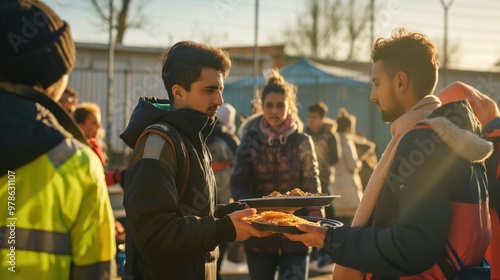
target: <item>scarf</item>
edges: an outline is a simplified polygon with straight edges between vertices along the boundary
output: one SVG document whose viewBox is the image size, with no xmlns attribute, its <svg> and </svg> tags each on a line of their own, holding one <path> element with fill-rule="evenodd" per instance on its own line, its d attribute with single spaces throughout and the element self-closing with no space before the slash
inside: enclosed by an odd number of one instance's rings
<svg viewBox="0 0 500 280">
<path fill-rule="evenodd" d="M 260 127 L 262 131 L 265 135 L 269 137 L 268 140 L 269 145 L 272 145 L 275 140 L 279 139 L 281 144 L 286 144 L 286 138 L 299 128 L 292 115 L 288 115 L 281 126 L 277 132 L 274 132 L 271 128 L 268 122 L 267 122 L 263 116 L 260 121 Z"/>
<path fill-rule="evenodd" d="M 442 104 L 437 97 L 430 95 L 424 97 L 407 112 L 398 118 L 391 126 L 391 133 L 392 137 L 373 173 L 369 180 L 361 201 L 359 205 L 351 226 L 360 227 L 369 225 L 372 215 L 376 207 L 380 193 L 385 181 L 386 176 L 390 169 L 400 140 L 404 134 L 418 122 L 430 115 L 436 109 Z M 360 271 L 338 265 L 335 265 L 333 273 L 333 279 L 339 279 L 360 280 L 364 279 L 365 273 Z"/>
</svg>

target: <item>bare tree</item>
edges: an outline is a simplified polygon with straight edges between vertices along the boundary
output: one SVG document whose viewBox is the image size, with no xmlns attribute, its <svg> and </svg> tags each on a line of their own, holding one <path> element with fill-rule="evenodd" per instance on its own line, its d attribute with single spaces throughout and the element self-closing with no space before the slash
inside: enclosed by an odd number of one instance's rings
<svg viewBox="0 0 500 280">
<path fill-rule="evenodd" d="M 120 9 L 116 9 L 116 7 L 113 7 L 113 11 L 115 15 L 113 23 L 113 28 L 116 29 L 116 33 L 115 42 L 122 45 L 125 33 L 128 29 L 132 29 L 136 28 L 139 29 L 144 27 L 145 21 L 143 14 L 144 7 L 149 3 L 149 0 L 140 0 L 136 2 L 136 5 L 132 6 L 132 0 L 120 0 L 121 4 Z M 100 20 L 109 27 L 110 21 L 110 13 L 109 8 L 111 0 L 90 0 Z M 130 15 L 128 11 L 134 11 L 134 14 Z"/>
<path fill-rule="evenodd" d="M 349 0 L 348 7 L 348 13 L 345 19 L 346 23 L 345 25 L 347 28 L 346 36 L 349 43 L 348 48 L 348 52 L 345 60 L 352 60 L 356 58 L 357 54 L 357 50 L 360 50 L 357 46 L 358 41 L 368 38 L 363 38 L 362 35 L 367 34 L 367 29 L 370 19 L 370 3 L 368 1 L 364 7 L 356 5 L 356 0 Z"/>
<path fill-rule="evenodd" d="M 329 56 L 336 54 L 336 47 L 331 43 L 340 29 L 340 0 L 331 1 L 325 0 L 313 0 L 307 2 L 307 12 L 303 14 L 297 14 L 297 20 L 295 26 L 288 27 L 284 32 L 286 42 L 291 51 L 298 54 L 316 57 Z"/>
<path fill-rule="evenodd" d="M 360 49 L 359 45 L 361 41 L 365 41 L 369 39 L 370 5 L 370 1 L 342 0 L 315 0 L 307 2 L 307 8 L 304 12 L 297 14 L 296 24 L 284 30 L 286 44 L 289 49 L 299 55 L 311 56 L 319 58 L 324 58 L 339 59 L 339 50 L 345 50 L 347 60 L 355 59 Z"/>
<path fill-rule="evenodd" d="M 444 48 L 442 42 L 442 38 L 434 40 L 434 41 L 438 50 L 438 55 L 440 64 L 440 68 L 444 68 L 444 69 L 452 67 L 460 64 L 460 40 L 457 38 L 452 41 L 448 43 L 448 46 L 447 61 L 445 61 L 444 52 Z"/>
<path fill-rule="evenodd" d="M 195 28 L 193 28 L 189 37 L 194 39 L 201 43 L 203 43 L 209 45 L 219 46 L 220 47 L 221 42 L 223 42 L 227 41 L 229 36 L 226 32 L 220 33 L 217 32 L 208 28 L 204 27 L 200 24 L 195 24 Z"/>
</svg>

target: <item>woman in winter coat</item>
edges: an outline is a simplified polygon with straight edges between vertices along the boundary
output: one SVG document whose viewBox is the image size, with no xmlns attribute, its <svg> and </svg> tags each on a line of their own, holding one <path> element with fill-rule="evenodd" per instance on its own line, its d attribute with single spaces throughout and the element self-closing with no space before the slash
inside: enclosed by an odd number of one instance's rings
<svg viewBox="0 0 500 280">
<path fill-rule="evenodd" d="M 295 188 L 312 193 L 321 192 L 317 159 L 311 137 L 303 132 L 303 125 L 297 116 L 296 95 L 296 88 L 291 84 L 285 81 L 277 71 L 273 70 L 268 73 L 267 82 L 260 95 L 255 101 L 256 109 L 262 110 L 262 114 L 257 114 L 247 120 L 240 128 L 241 143 L 237 150 L 231 180 L 231 192 L 234 199 L 257 198 L 268 195 L 274 191 L 285 193 Z M 250 278 L 256 280 L 274 279 L 277 268 L 281 279 L 307 279 L 310 248 L 298 242 L 294 242 L 289 240 L 281 234 L 275 234 L 265 238 L 251 238 L 245 242 L 245 248 Z M 318 217 L 322 216 L 321 210 L 317 207 L 297 210 L 294 215 Z"/>
<path fill-rule="evenodd" d="M 347 225 L 350 225 L 363 194 L 363 188 L 359 172 L 362 166 L 362 160 L 358 156 L 354 141 L 355 125 L 355 117 L 351 115 L 344 109 L 340 109 L 337 121 L 337 131 L 339 135 L 341 144 L 342 156 L 341 160 L 335 165 L 336 174 L 335 175 L 335 180 L 332 186 L 332 193 L 341 197 L 337 199 L 333 205 L 335 210 L 336 219 Z"/>
</svg>

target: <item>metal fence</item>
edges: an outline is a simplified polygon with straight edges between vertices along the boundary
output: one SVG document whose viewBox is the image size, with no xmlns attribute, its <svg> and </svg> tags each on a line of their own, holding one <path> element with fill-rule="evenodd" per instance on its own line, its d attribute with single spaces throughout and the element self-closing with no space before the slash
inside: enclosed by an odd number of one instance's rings
<svg viewBox="0 0 500 280">
<path fill-rule="evenodd" d="M 161 78 L 160 71 L 154 71 L 125 69 L 114 71 L 113 92 L 113 103 L 110 130 L 106 132 L 110 140 L 110 144 L 109 151 L 113 153 L 128 153 L 129 151 L 119 137 L 124 130 L 129 120 L 131 112 L 137 103 L 140 96 L 146 96 L 167 97 Z M 108 128 L 109 123 L 107 118 L 108 114 L 108 107 L 107 88 L 108 78 L 106 69 L 74 69 L 70 76 L 69 85 L 77 91 L 79 102 L 89 101 L 97 103 L 101 109 L 103 127 Z"/>
<path fill-rule="evenodd" d="M 309 75 L 301 75 L 296 77 L 286 78 L 298 85 L 299 116 L 303 122 L 307 122 L 307 109 L 310 104 L 319 101 L 326 103 L 329 108 L 329 117 L 335 119 L 340 108 L 346 108 L 349 112 L 357 117 L 357 131 L 361 133 L 377 144 L 377 153 L 380 154 L 390 138 L 389 126 L 382 123 L 376 105 L 369 100 L 370 84 L 366 82 L 353 84 L 345 83 L 332 84 L 326 83 L 321 78 Z M 168 98 L 161 78 L 160 70 L 144 70 L 124 69 L 126 70 L 115 70 L 113 86 L 113 107 L 111 122 L 107 135 L 110 140 L 109 152 L 127 155 L 130 151 L 119 137 L 128 123 L 132 110 L 136 105 L 140 96 L 152 96 L 164 98 Z M 70 75 L 69 85 L 77 91 L 79 102 L 89 101 L 97 103 L 101 108 L 104 128 L 108 128 L 107 114 L 107 69 L 88 69 L 76 68 Z M 249 77 L 232 74 L 226 83 L 226 87 L 223 95 L 225 102 L 232 104 L 238 112 L 248 116 L 251 112 L 251 101 L 254 97 L 253 85 L 238 86 L 238 81 Z M 352 77 L 344 77 L 347 81 L 356 78 L 358 81 L 367 77 Z M 304 79 L 311 80 L 315 82 L 303 83 Z M 261 85 L 263 81 L 261 77 Z"/>
</svg>

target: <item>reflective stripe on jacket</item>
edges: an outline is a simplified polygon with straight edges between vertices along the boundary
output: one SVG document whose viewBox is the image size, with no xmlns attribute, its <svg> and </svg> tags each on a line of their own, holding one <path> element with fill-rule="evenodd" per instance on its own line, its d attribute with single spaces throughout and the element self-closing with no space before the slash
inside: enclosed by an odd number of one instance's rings
<svg viewBox="0 0 500 280">
<path fill-rule="evenodd" d="M 102 165 L 97 157 L 89 148 L 74 140 L 66 138 L 59 144 L 43 155 L 15 170 L 11 170 L 4 176 L 0 178 L 0 201 L 3 208 L 0 212 L 0 279 L 110 279 L 114 273 L 114 260 L 116 249 L 114 234 L 114 220 L 107 192 Z"/>
</svg>

